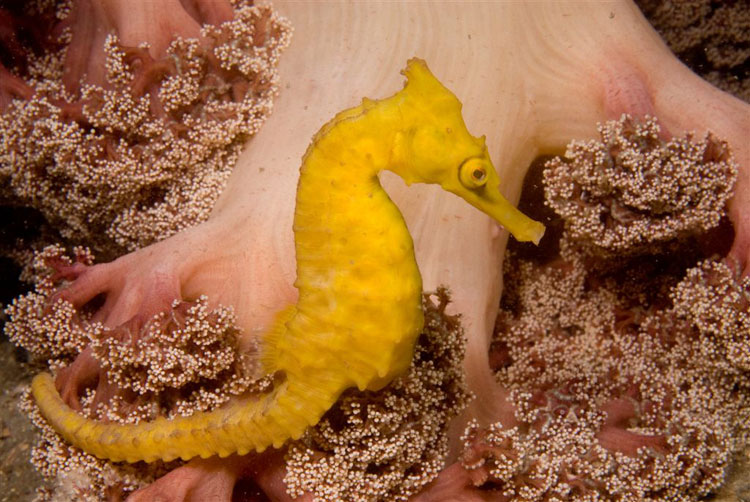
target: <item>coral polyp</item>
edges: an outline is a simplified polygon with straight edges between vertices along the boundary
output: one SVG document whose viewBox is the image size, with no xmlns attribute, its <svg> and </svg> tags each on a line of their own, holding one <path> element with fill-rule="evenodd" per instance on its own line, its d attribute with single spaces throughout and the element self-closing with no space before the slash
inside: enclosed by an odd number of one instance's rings
<svg viewBox="0 0 750 502">
<path fill-rule="evenodd" d="M 681 240 L 715 228 L 724 214 L 724 207 L 731 196 L 738 169 L 726 143 L 709 134 L 698 140 L 689 135 L 683 138 L 662 139 L 659 123 L 652 116 L 640 123 L 627 115 L 599 127 L 600 139 L 570 143 L 564 158 L 557 157 L 548 162 L 544 177 L 547 203 L 564 219 L 567 232 L 581 244 L 586 243 L 600 252 L 612 252 L 632 254 L 642 253 L 648 247 L 657 248 L 668 241 Z"/>
</svg>

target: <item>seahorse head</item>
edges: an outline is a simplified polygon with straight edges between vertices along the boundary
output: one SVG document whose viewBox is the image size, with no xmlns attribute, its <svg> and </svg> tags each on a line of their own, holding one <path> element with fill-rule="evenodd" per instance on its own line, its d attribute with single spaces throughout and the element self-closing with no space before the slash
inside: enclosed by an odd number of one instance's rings
<svg viewBox="0 0 750 502">
<path fill-rule="evenodd" d="M 435 78 L 422 59 L 412 58 L 403 72 L 407 79 L 404 89 L 391 99 L 399 99 L 398 107 L 402 125 L 394 149 L 394 171 L 408 183 L 427 183 L 438 184 L 444 189 L 459 196 L 497 221 L 512 233 L 517 240 L 539 242 L 544 232 L 543 225 L 527 217 L 506 200 L 500 190 L 500 180 L 489 156 L 484 137 L 475 137 L 470 134 L 464 122 L 461 111 L 462 106 L 458 98 Z"/>
</svg>

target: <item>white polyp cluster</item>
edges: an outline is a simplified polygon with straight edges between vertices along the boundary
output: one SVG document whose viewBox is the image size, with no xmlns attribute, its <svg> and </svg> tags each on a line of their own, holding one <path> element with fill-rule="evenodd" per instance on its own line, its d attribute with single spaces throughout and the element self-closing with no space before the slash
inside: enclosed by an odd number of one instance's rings
<svg viewBox="0 0 750 502">
<path fill-rule="evenodd" d="M 571 141 L 564 158 L 557 157 L 547 162 L 544 177 L 547 204 L 565 220 L 565 228 L 572 238 L 587 244 L 600 253 L 635 253 L 671 240 L 685 238 L 717 227 L 731 195 L 738 169 L 726 143 L 707 133 L 701 140 L 691 135 L 666 141 L 660 138 L 660 128 L 656 119 L 649 117 L 641 124 L 625 114 L 620 120 L 598 125 L 601 140 Z"/>
<path fill-rule="evenodd" d="M 35 208 L 69 242 L 84 243 L 101 255 L 116 256 L 160 240 L 206 219 L 232 171 L 243 143 L 258 131 L 271 111 L 278 84 L 277 66 L 281 52 L 288 45 L 292 29 L 269 5 L 252 6 L 240 1 L 233 20 L 221 25 L 204 27 L 202 41 L 178 38 L 171 43 L 164 58 L 155 61 L 145 48 L 122 47 L 115 34 L 108 35 L 105 45 L 107 86 L 82 84 L 74 96 L 63 86 L 64 50 L 39 56 L 29 64 L 29 81 L 36 93 L 28 100 L 14 100 L 0 117 L 0 181 L 5 195 L 17 205 Z"/>
</svg>

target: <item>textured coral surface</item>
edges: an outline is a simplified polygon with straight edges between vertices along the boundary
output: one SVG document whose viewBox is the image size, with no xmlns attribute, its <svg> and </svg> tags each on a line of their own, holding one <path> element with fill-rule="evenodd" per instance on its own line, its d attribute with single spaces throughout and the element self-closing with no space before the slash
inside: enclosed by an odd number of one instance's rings
<svg viewBox="0 0 750 502">
<path fill-rule="evenodd" d="M 619 120 L 599 127 L 600 139 L 571 143 L 564 158 L 557 157 L 548 162 L 544 177 L 547 203 L 565 220 L 566 230 L 580 245 L 587 244 L 595 253 L 637 254 L 670 241 L 682 242 L 692 234 L 704 233 L 718 225 L 736 180 L 737 167 L 726 144 L 709 134 L 696 142 L 690 135 L 665 141 L 660 138 L 660 128 L 655 118 L 648 118 L 643 124 L 635 123 L 632 117 L 624 116 Z"/>
<path fill-rule="evenodd" d="M 514 286 L 507 291 L 496 337 L 500 382 L 510 390 L 518 424 L 510 428 L 497 424 L 482 432 L 477 426 L 469 431 L 464 462 L 478 481 L 493 486 L 512 500 L 694 500 L 719 488 L 735 451 L 744 447 L 749 439 L 750 377 L 747 368 L 750 354 L 749 279 L 740 280 L 723 262 L 709 259 L 689 268 L 683 279 L 666 274 L 641 282 L 640 298 L 612 274 L 593 273 L 582 257 L 569 249 L 562 260 L 542 265 L 514 256 L 506 262 Z M 661 287 L 662 293 L 648 297 L 651 288 Z"/>
</svg>

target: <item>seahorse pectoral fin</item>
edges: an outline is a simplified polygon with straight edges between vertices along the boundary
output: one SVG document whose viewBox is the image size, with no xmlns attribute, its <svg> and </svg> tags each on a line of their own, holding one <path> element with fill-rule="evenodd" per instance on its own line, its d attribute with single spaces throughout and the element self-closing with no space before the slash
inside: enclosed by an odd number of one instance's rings
<svg viewBox="0 0 750 502">
<path fill-rule="evenodd" d="M 277 313 L 271 327 L 264 336 L 262 341 L 261 362 L 261 369 L 264 374 L 270 374 L 279 370 L 281 366 L 279 359 L 280 355 L 284 352 L 280 345 L 287 333 L 286 323 L 293 318 L 296 312 L 296 306 L 292 303 Z"/>
</svg>

